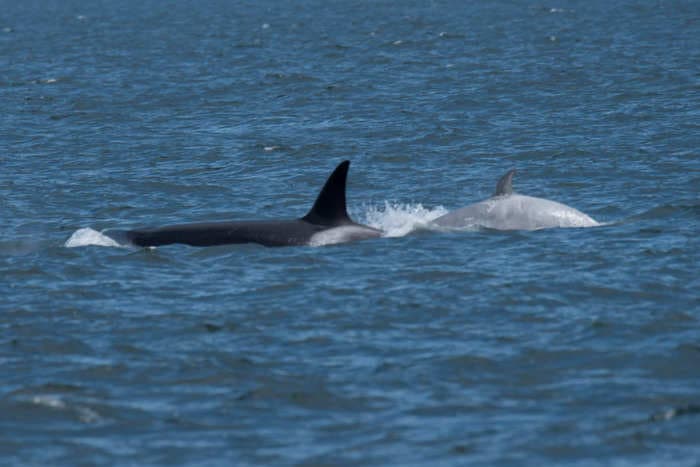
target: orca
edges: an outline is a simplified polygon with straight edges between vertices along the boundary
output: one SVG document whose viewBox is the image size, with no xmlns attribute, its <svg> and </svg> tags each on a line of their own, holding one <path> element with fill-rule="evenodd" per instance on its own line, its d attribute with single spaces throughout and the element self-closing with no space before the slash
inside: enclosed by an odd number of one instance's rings
<svg viewBox="0 0 700 467">
<path fill-rule="evenodd" d="M 116 232 L 118 238 L 124 238 L 131 244 L 142 247 L 154 247 L 172 244 L 183 244 L 200 247 L 230 244 L 255 243 L 270 247 L 307 245 L 317 246 L 348 242 L 358 240 L 381 237 L 382 231 L 352 221 L 347 213 L 346 204 L 346 181 L 350 162 L 346 160 L 340 163 L 326 181 L 310 211 L 301 218 L 289 220 L 266 220 L 196 223 L 163 226 L 158 228 L 138 229 Z"/>
<path fill-rule="evenodd" d="M 589 227 L 601 225 L 591 217 L 569 206 L 550 200 L 513 193 L 512 181 L 517 170 L 510 170 L 498 181 L 494 195 L 487 199 L 448 213 L 432 221 L 431 225 L 443 228 L 483 227 L 488 229 L 503 230 L 535 230 L 560 227 Z"/>
</svg>

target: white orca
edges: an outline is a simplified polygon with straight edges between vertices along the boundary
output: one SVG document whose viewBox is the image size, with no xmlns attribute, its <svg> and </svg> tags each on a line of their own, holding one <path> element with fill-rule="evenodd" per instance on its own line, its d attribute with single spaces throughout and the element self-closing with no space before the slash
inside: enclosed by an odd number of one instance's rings
<svg viewBox="0 0 700 467">
<path fill-rule="evenodd" d="M 511 170 L 498 181 L 495 194 L 487 199 L 448 213 L 432 221 L 431 225 L 446 228 L 480 227 L 499 230 L 534 230 L 559 227 L 590 227 L 601 225 L 589 216 L 573 208 L 557 202 L 541 198 L 522 195 L 513 192 L 512 181 L 516 170 Z"/>
</svg>

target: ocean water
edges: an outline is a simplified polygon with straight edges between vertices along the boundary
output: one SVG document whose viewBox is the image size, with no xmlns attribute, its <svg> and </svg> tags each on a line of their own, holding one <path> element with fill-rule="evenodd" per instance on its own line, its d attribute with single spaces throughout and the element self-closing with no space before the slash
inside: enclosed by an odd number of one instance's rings
<svg viewBox="0 0 700 467">
<path fill-rule="evenodd" d="M 441 1 L 126 1 L 32 0 L 0 4 L 0 465 L 699 465 L 700 444 L 700 3 L 694 0 L 632 1 L 473 2 Z M 293 218 L 306 213 L 328 173 L 344 158 L 352 161 L 348 184 L 348 208 L 355 219 L 387 231 L 385 238 L 325 247 L 266 248 L 256 245 L 135 249 L 108 243 L 101 230 L 194 221 Z M 569 204 L 604 224 L 593 228 L 502 232 L 474 229 L 444 232 L 425 227 L 432 218 L 490 196 L 500 175 L 516 167 L 515 191 Z"/>
</svg>

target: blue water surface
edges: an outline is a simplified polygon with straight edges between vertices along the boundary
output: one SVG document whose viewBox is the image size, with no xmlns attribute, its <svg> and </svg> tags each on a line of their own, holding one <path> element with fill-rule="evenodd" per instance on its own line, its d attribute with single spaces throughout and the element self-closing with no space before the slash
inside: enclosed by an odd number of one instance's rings
<svg viewBox="0 0 700 467">
<path fill-rule="evenodd" d="M 2 465 L 588 465 L 697 465 L 700 455 L 700 38 L 700 3 L 694 0 L 521 2 L 395 1 L 78 1 L 0 2 L 0 456 Z M 75 233 L 181 222 L 304 216 L 328 174 L 343 159 L 353 160 L 348 183 L 348 207 L 353 218 L 387 231 L 385 238 L 325 247 L 266 248 L 255 244 L 196 248 L 179 245 L 152 249 L 64 245 Z M 442 232 L 424 228 L 429 219 L 491 195 L 499 176 L 516 167 L 515 191 L 572 205 L 605 225 L 591 228 L 501 232 L 475 229 Z"/>
</svg>

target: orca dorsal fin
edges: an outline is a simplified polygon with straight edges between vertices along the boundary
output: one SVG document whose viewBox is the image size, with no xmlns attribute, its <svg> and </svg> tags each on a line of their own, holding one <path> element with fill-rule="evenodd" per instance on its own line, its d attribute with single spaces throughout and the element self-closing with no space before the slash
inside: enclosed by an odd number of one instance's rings
<svg viewBox="0 0 700 467">
<path fill-rule="evenodd" d="M 346 206 L 346 182 L 350 161 L 347 160 L 340 163 L 326 181 L 310 211 L 301 219 L 316 224 L 330 225 L 347 222 L 351 222 L 347 213 Z"/>
<path fill-rule="evenodd" d="M 503 176 L 499 180 L 497 184 L 496 189 L 494 196 L 509 195 L 513 193 L 512 183 L 513 177 L 517 170 L 514 169 L 509 171 Z"/>
</svg>

